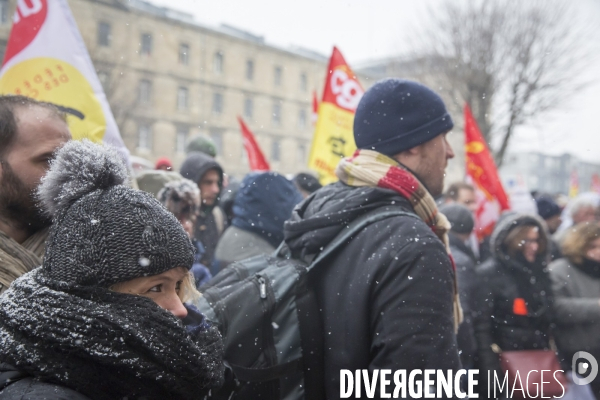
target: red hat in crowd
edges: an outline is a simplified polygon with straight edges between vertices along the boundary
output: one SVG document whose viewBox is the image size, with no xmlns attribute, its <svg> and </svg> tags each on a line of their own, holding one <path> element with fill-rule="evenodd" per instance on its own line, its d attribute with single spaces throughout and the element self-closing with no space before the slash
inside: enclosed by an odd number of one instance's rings
<svg viewBox="0 0 600 400">
<path fill-rule="evenodd" d="M 166 157 L 162 157 L 157 160 L 155 167 L 156 170 L 166 170 L 171 171 L 172 169 L 172 165 L 171 161 L 167 158 Z"/>
</svg>

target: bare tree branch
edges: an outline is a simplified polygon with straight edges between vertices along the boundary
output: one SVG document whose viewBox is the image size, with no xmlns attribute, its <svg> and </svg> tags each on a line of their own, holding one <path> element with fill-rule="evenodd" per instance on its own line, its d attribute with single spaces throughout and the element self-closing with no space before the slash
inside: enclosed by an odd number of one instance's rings
<svg viewBox="0 0 600 400">
<path fill-rule="evenodd" d="M 541 114 L 558 107 L 585 84 L 579 77 L 589 61 L 584 45 L 585 35 L 592 27 L 578 25 L 569 3 L 552 0 L 496 0 L 492 1 L 470 0 L 465 3 L 447 0 L 431 12 L 432 20 L 417 29 L 418 35 L 413 41 L 417 51 L 414 57 L 418 61 L 422 74 L 449 98 L 460 110 L 465 102 L 469 104 L 485 139 L 492 148 L 495 142 L 498 148 L 494 153 L 496 163 L 500 167 L 517 127 L 525 125 Z"/>
</svg>

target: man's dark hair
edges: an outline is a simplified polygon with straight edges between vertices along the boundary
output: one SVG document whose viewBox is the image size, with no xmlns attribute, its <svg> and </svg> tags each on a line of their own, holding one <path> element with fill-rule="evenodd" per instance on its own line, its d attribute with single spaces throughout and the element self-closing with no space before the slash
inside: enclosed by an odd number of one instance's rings
<svg viewBox="0 0 600 400">
<path fill-rule="evenodd" d="M 444 196 L 446 199 L 450 199 L 456 201 L 458 200 L 459 195 L 459 191 L 462 189 L 466 190 L 473 191 L 475 190 L 473 186 L 467 183 L 463 182 L 455 182 L 450 185 L 447 190 Z"/>
<path fill-rule="evenodd" d="M 14 141 L 18 130 L 17 123 L 15 116 L 15 110 L 19 107 L 29 107 L 36 106 L 44 108 L 50 111 L 56 117 L 66 122 L 66 115 L 58 109 L 57 106 L 47 102 L 42 102 L 25 96 L 17 95 L 4 95 L 0 97 L 0 155 L 1 157 Z"/>
</svg>

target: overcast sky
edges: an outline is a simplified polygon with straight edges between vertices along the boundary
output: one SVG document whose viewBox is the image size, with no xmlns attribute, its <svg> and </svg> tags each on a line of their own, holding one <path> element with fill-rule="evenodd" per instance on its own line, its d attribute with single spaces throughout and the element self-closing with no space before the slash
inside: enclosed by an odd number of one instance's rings
<svg viewBox="0 0 600 400">
<path fill-rule="evenodd" d="M 410 51 L 406 38 L 407 32 L 414 27 L 416 21 L 427 21 L 430 10 L 440 4 L 442 0 L 312 0 L 292 1 L 270 0 L 152 0 L 153 3 L 192 13 L 197 21 L 215 27 L 224 23 L 264 36 L 267 42 L 285 47 L 295 45 L 315 50 L 325 55 L 329 55 L 334 44 L 338 46 L 352 67 L 370 59 L 396 55 Z M 600 163 L 600 81 L 600 48 L 595 44 L 593 65 L 589 67 L 588 87 L 575 96 L 560 110 L 546 114 L 535 123 L 518 131 L 512 150 L 540 150 L 553 154 L 571 152 L 588 161 Z M 600 27 L 600 0 L 572 0 L 582 22 Z M 600 44 L 600 28 L 589 39 L 589 43 Z"/>
</svg>

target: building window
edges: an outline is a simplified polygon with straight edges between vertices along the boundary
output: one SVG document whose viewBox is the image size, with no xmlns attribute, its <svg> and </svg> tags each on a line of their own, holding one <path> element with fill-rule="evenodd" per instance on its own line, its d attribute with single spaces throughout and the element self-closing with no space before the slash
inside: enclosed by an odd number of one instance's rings
<svg viewBox="0 0 600 400">
<path fill-rule="evenodd" d="M 224 57 L 222 53 L 220 52 L 216 52 L 214 56 L 214 60 L 213 67 L 214 72 L 218 74 L 222 74 L 223 73 L 224 65 Z"/>
<path fill-rule="evenodd" d="M 213 96 L 213 102 L 212 109 L 213 113 L 218 115 L 222 114 L 223 110 L 223 95 L 220 93 L 214 93 Z"/>
<path fill-rule="evenodd" d="M 303 72 L 300 76 L 300 90 L 303 91 L 307 91 L 308 86 L 308 82 L 307 75 L 304 73 Z"/>
<path fill-rule="evenodd" d="M 188 65 L 189 63 L 189 45 L 184 43 L 181 43 L 179 47 L 179 64 L 184 65 Z"/>
<path fill-rule="evenodd" d="M 253 60 L 247 60 L 246 63 L 246 78 L 248 81 L 252 81 L 254 78 L 254 64 Z"/>
<path fill-rule="evenodd" d="M 253 99 L 250 97 L 246 97 L 244 100 L 244 116 L 247 118 L 252 118 L 253 116 Z"/>
<path fill-rule="evenodd" d="M 306 163 L 306 148 L 305 144 L 301 143 L 299 143 L 297 149 L 297 155 L 298 159 L 297 161 L 302 164 Z"/>
<path fill-rule="evenodd" d="M 175 148 L 177 153 L 181 154 L 185 153 L 185 149 L 187 141 L 189 130 L 189 128 L 185 127 L 178 127 L 176 134 L 176 144 Z"/>
<path fill-rule="evenodd" d="M 152 52 L 153 43 L 152 36 L 151 34 L 141 34 L 140 55 L 150 56 Z"/>
<path fill-rule="evenodd" d="M 273 139 L 272 142 L 272 146 L 271 157 L 272 161 L 276 161 L 274 162 L 280 161 L 280 143 L 279 139 Z"/>
<path fill-rule="evenodd" d="M 276 66 L 274 69 L 274 85 L 277 86 L 281 86 L 282 82 L 282 69 L 280 66 Z"/>
<path fill-rule="evenodd" d="M 298 121 L 298 125 L 300 129 L 305 129 L 307 125 L 307 114 L 306 109 L 303 108 L 299 110 Z"/>
<path fill-rule="evenodd" d="M 179 87 L 177 93 L 177 109 L 181 111 L 189 109 L 188 108 L 188 89 L 185 87 Z"/>
<path fill-rule="evenodd" d="M 152 138 L 152 133 L 150 127 L 147 125 L 140 125 L 138 128 L 138 141 L 137 148 L 140 150 L 145 150 L 152 151 L 153 147 Z"/>
<path fill-rule="evenodd" d="M 109 47 L 111 43 L 111 26 L 109 23 L 105 22 L 99 22 L 98 25 L 98 30 L 97 45 L 105 47 Z"/>
<path fill-rule="evenodd" d="M 273 125 L 278 126 L 282 125 L 281 124 L 281 101 L 279 100 L 275 100 L 273 104 L 272 111 L 272 121 Z"/>
<path fill-rule="evenodd" d="M 217 156 L 223 155 L 222 150 L 223 146 L 222 133 L 218 131 L 214 131 L 210 133 L 210 137 L 214 143 L 216 148 L 216 152 Z"/>
<path fill-rule="evenodd" d="M 151 103 L 152 89 L 152 83 L 151 81 L 146 79 L 142 79 L 139 84 L 138 95 L 138 103 L 143 105 L 147 105 Z"/>
<path fill-rule="evenodd" d="M 10 21 L 9 20 L 9 16 L 8 18 L 9 12 L 9 1 L 7 0 L 0 0 L 0 24 L 5 24 Z"/>
</svg>

